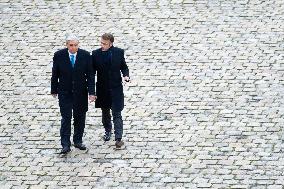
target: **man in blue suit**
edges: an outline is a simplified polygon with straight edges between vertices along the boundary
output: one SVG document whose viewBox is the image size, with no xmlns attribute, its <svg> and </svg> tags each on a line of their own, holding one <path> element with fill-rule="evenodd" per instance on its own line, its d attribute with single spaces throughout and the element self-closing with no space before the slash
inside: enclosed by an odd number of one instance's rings
<svg viewBox="0 0 284 189">
<path fill-rule="evenodd" d="M 106 33 L 101 36 L 101 48 L 96 50 L 92 51 L 92 63 L 95 73 L 97 73 L 96 92 L 96 98 L 97 96 L 95 107 L 97 108 L 101 108 L 102 112 L 102 121 L 105 131 L 104 140 L 109 141 L 111 137 L 112 131 L 112 126 L 110 110 L 112 110 L 113 124 L 114 124 L 115 144 L 118 149 L 125 143 L 122 141 L 123 129 L 123 122 L 122 118 L 121 113 L 124 107 L 124 98 L 122 80 L 128 82 L 130 78 L 129 77 L 129 70 L 124 57 L 124 50 L 113 46 L 114 38 L 112 34 Z"/>
<path fill-rule="evenodd" d="M 85 126 L 86 113 L 88 110 L 88 94 L 90 102 L 94 101 L 96 99 L 95 94 L 94 75 L 92 66 L 90 53 L 79 48 L 79 42 L 77 37 L 73 34 L 66 36 L 66 44 L 67 48 L 55 52 L 53 59 L 52 75 L 51 80 L 51 95 L 56 98 L 58 95 L 61 118 L 61 124 L 60 133 L 62 149 L 60 153 L 65 154 L 71 151 L 71 143 L 70 139 L 71 133 L 71 125 L 72 113 L 74 121 L 73 123 L 74 127 L 73 141 L 75 147 L 81 150 L 86 150 L 86 147 L 83 143 L 82 139 Z"/>
</svg>

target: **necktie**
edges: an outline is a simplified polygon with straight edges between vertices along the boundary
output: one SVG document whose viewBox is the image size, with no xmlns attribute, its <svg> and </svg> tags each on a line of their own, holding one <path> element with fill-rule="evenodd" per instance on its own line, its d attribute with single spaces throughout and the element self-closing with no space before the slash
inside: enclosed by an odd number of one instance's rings
<svg viewBox="0 0 284 189">
<path fill-rule="evenodd" d="M 72 66 L 73 67 L 74 67 L 75 61 L 75 55 L 70 55 L 70 59 Z"/>
</svg>

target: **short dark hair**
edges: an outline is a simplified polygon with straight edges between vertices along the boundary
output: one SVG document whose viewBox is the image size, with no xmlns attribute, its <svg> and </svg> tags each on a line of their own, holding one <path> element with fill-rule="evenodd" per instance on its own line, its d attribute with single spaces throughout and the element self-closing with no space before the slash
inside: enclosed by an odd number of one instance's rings
<svg viewBox="0 0 284 189">
<path fill-rule="evenodd" d="M 113 44 L 114 40 L 114 36 L 112 34 L 108 33 L 104 33 L 101 37 L 102 37 L 102 39 L 111 41 Z"/>
</svg>

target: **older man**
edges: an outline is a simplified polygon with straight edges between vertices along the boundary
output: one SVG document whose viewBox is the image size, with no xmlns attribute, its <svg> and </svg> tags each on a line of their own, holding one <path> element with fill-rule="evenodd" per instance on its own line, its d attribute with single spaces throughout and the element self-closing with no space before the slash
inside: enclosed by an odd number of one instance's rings
<svg viewBox="0 0 284 189">
<path fill-rule="evenodd" d="M 51 82 L 51 93 L 53 97 L 58 97 L 61 116 L 61 125 L 60 132 L 62 149 L 60 153 L 65 154 L 71 151 L 71 143 L 70 139 L 71 133 L 71 121 L 73 113 L 74 123 L 73 121 L 74 129 L 73 140 L 75 149 L 86 150 L 86 147 L 83 143 L 82 139 L 85 126 L 86 113 L 88 110 L 88 93 L 90 102 L 95 100 L 95 95 L 94 76 L 91 61 L 90 53 L 79 48 L 79 41 L 76 35 L 71 34 L 66 36 L 66 44 L 67 48 L 55 52 L 53 59 L 53 64 Z"/>
</svg>

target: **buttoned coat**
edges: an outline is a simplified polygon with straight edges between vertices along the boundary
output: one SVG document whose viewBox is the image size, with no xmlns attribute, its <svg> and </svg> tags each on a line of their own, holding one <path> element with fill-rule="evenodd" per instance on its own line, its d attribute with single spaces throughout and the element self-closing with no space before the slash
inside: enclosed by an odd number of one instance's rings
<svg viewBox="0 0 284 189">
<path fill-rule="evenodd" d="M 95 95 L 95 78 L 91 62 L 91 57 L 89 52 L 79 48 L 77 52 L 75 64 L 73 69 L 69 57 L 68 49 L 66 48 L 55 52 L 53 59 L 53 64 L 51 82 L 51 94 L 58 94 L 59 102 L 59 106 L 61 106 L 61 103 L 64 103 L 64 97 L 72 95 L 73 97 L 73 109 L 75 113 L 82 113 L 87 112 L 88 108 L 88 95 Z"/>
<path fill-rule="evenodd" d="M 92 51 L 92 63 L 94 71 L 97 77 L 96 88 L 96 95 L 97 97 L 95 105 L 96 108 L 110 108 L 114 111 L 122 111 L 124 107 L 124 97 L 122 81 L 122 77 L 129 76 L 129 70 L 124 57 L 124 50 L 113 46 L 109 49 L 110 61 L 106 64 L 103 60 L 102 49 L 100 48 L 96 50 Z"/>
</svg>

